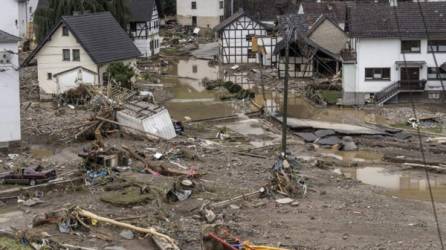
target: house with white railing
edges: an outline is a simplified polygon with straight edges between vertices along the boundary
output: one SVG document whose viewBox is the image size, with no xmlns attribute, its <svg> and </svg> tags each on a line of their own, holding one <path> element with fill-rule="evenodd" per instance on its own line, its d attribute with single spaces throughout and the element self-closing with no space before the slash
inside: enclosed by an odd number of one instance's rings
<svg viewBox="0 0 446 250">
<path fill-rule="evenodd" d="M 412 100 L 427 102 L 436 102 L 442 100 L 446 83 L 446 2 L 421 2 L 421 12 L 417 3 L 409 2 L 397 2 L 392 6 L 387 3 L 359 3 L 350 5 L 347 12 L 348 19 L 346 28 L 350 36 L 350 48 L 343 51 L 343 65 L 342 69 L 343 81 L 343 97 L 342 104 L 347 105 L 362 105 L 368 103 L 382 104 L 393 102 L 406 102 Z"/>
</svg>

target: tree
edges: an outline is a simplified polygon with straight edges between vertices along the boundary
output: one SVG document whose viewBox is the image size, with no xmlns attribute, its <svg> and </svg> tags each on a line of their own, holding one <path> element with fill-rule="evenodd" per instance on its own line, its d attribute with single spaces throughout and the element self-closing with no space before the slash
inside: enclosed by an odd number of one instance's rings
<svg viewBox="0 0 446 250">
<path fill-rule="evenodd" d="M 37 42 L 40 43 L 54 26 L 58 23 L 61 17 L 65 15 L 71 15 L 75 12 L 85 13 L 88 12 L 93 12 L 110 11 L 124 29 L 126 29 L 130 14 L 127 0 L 49 0 L 48 8 L 39 9 L 35 12 L 34 20 L 35 34 Z"/>
<path fill-rule="evenodd" d="M 110 64 L 106 71 L 109 76 L 109 78 L 120 84 L 122 88 L 123 87 L 126 88 L 131 89 L 132 82 L 131 81 L 134 76 L 135 76 L 135 72 L 132 66 L 125 64 L 121 62 L 116 62 Z"/>
<path fill-rule="evenodd" d="M 127 29 L 128 21 L 129 23 L 130 15 L 129 4 L 127 0 L 112 0 L 110 4 L 109 10 L 113 15 L 120 25 L 125 29 Z"/>
<path fill-rule="evenodd" d="M 163 16 L 172 16 L 176 15 L 176 0 L 161 0 L 161 12 Z"/>
</svg>

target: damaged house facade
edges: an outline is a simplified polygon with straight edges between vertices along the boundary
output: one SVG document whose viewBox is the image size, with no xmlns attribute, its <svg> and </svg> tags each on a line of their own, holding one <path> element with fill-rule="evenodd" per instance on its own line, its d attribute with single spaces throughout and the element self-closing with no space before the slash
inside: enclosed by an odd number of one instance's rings
<svg viewBox="0 0 446 250">
<path fill-rule="evenodd" d="M 444 89 L 443 83 L 446 79 L 446 22 L 442 21 L 446 12 L 446 2 L 425 2 L 421 4 L 427 28 L 426 32 L 422 16 L 417 3 L 409 2 L 398 2 L 396 7 L 391 7 L 387 4 L 357 4 L 352 6 L 350 12 L 351 19 L 349 25 L 351 40 L 351 51 L 344 56 L 343 73 L 343 104 L 348 105 L 362 105 L 368 103 L 382 104 L 390 102 L 402 102 L 412 100 L 427 102 L 436 102 L 442 98 Z M 395 17 L 395 13 L 398 17 L 398 23 Z"/>
<path fill-rule="evenodd" d="M 347 34 L 343 31 L 344 19 L 340 18 L 336 18 L 333 9 L 327 8 L 320 10 L 320 5 L 313 5 L 319 7 L 311 10 L 314 12 L 287 15 L 279 18 L 279 26 L 283 27 L 291 23 L 296 30 L 295 38 L 290 41 L 289 76 L 292 78 L 317 78 L 331 76 L 337 74 L 341 68 L 341 53 L 347 46 L 349 40 Z M 279 77 L 284 77 L 286 65 L 285 56 L 286 45 L 283 40 L 276 47 L 275 53 L 279 55 L 278 66 Z M 326 6 L 324 2 L 319 4 Z"/>
<path fill-rule="evenodd" d="M 213 28 L 221 22 L 224 18 L 225 4 L 225 0 L 176 0 L 177 21 L 180 25 L 207 28 Z"/>
<path fill-rule="evenodd" d="M 238 64 L 251 63 L 259 63 L 266 66 L 270 66 L 276 63 L 277 59 L 273 52 L 279 38 L 273 32 L 274 27 L 257 20 L 249 15 L 244 10 L 239 10 L 239 11 L 218 25 L 214 29 L 219 39 L 220 47 L 220 51 L 219 56 L 222 63 Z"/>
<path fill-rule="evenodd" d="M 0 148 L 8 147 L 10 142 L 21 140 L 20 109 L 20 94 L 19 71 L 18 46 L 19 38 L 0 29 L 0 114 L 2 118 L 0 125 Z M 4 26 L 1 23 L 0 26 Z"/>
<path fill-rule="evenodd" d="M 80 84 L 101 85 L 107 85 L 110 80 L 106 71 L 110 63 L 119 62 L 136 67 L 136 59 L 142 55 L 127 34 L 108 11 L 99 13 L 75 16 L 63 16 L 61 20 L 34 51 L 30 55 L 23 64 L 28 65 L 34 58 L 37 62 L 38 81 L 42 98 L 48 98 L 76 87 Z"/>
<path fill-rule="evenodd" d="M 132 0 L 130 3 L 131 19 L 128 26 L 128 30 L 130 37 L 134 42 L 136 46 L 140 51 L 143 57 L 150 57 L 159 54 L 161 41 L 160 42 L 159 29 L 160 24 L 159 11 L 159 2 L 156 0 Z"/>
</svg>

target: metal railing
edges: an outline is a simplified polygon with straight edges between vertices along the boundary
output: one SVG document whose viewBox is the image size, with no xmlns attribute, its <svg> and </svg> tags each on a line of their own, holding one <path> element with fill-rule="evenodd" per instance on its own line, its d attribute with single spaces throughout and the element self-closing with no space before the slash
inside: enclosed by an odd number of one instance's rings
<svg viewBox="0 0 446 250">
<path fill-rule="evenodd" d="M 393 83 L 375 94 L 374 99 L 375 103 L 380 104 L 382 104 L 402 91 L 404 92 L 417 91 L 424 91 L 427 80 L 402 80 Z"/>
<path fill-rule="evenodd" d="M 400 81 L 398 81 L 386 87 L 382 90 L 381 91 L 376 93 L 375 96 L 375 103 L 380 104 L 390 98 L 394 96 L 399 92 L 400 88 Z"/>
<path fill-rule="evenodd" d="M 423 90 L 425 89 L 426 81 L 427 80 L 401 80 L 400 83 L 400 89 L 403 90 L 416 91 Z"/>
</svg>

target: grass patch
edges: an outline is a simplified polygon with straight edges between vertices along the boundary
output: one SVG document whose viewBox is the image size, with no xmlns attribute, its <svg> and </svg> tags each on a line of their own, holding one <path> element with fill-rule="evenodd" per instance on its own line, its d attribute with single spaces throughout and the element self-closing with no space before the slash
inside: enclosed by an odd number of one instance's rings
<svg viewBox="0 0 446 250">
<path fill-rule="evenodd" d="M 173 48 L 166 48 L 162 49 L 162 52 L 166 54 L 176 54 L 178 52 L 177 48 L 171 47 Z"/>
<path fill-rule="evenodd" d="M 5 249 L 10 250 L 32 250 L 32 248 L 26 245 L 21 244 L 15 240 L 10 238 L 4 237 L 0 237 L 0 248 L 1 250 Z"/>
<path fill-rule="evenodd" d="M 320 91 L 321 95 L 326 102 L 330 105 L 334 105 L 337 103 L 338 99 L 342 97 L 342 92 L 338 90 L 322 90 Z"/>
<path fill-rule="evenodd" d="M 440 134 L 445 134 L 443 130 L 442 126 L 438 125 L 440 126 L 429 128 L 421 128 L 420 131 L 422 132 L 426 132 Z M 406 123 L 403 122 L 401 123 L 392 124 L 391 126 L 397 128 L 405 129 L 413 131 L 417 131 Z"/>
</svg>

